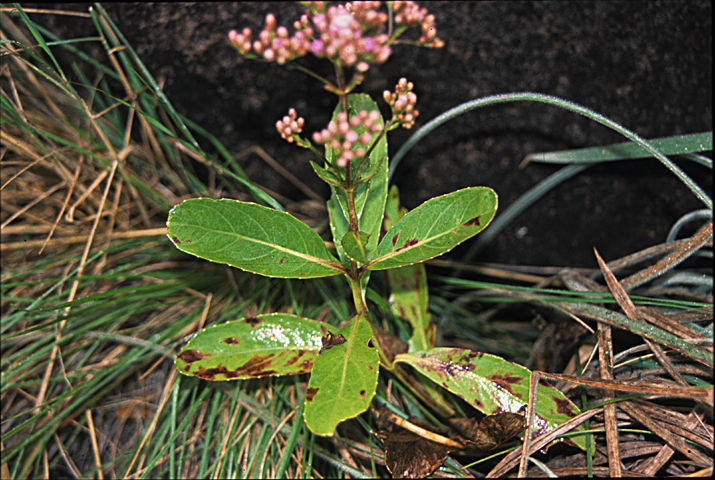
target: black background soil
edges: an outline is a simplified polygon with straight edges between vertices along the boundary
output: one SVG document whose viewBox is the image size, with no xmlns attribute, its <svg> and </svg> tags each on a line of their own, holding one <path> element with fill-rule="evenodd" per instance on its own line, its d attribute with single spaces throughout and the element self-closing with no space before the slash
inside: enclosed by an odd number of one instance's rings
<svg viewBox="0 0 715 480">
<path fill-rule="evenodd" d="M 647 138 L 712 130 L 712 6 L 708 1 L 670 2 L 421 2 L 435 15 L 438 32 L 447 45 L 438 51 L 398 45 L 386 65 L 373 67 L 361 89 L 378 98 L 403 75 L 414 82 L 420 113 L 417 127 L 461 102 L 496 93 L 531 91 L 555 95 L 590 107 Z M 251 27 L 260 31 L 266 12 L 276 12 L 279 24 L 289 25 L 302 11 L 295 3 L 241 2 L 237 3 L 106 3 L 105 8 L 155 77 L 163 82 L 166 94 L 178 110 L 217 136 L 233 155 L 257 144 L 327 198 L 328 189 L 311 174 L 308 152 L 281 141 L 273 125 L 293 105 L 306 120 L 307 134 L 325 126 L 336 99 L 307 75 L 271 64 L 243 60 L 229 45 L 225 35 L 232 28 Z M 605 164 L 585 171 L 548 194 L 505 229 L 475 260 L 536 265 L 597 266 L 591 249 L 596 246 L 604 259 L 610 260 L 664 240 L 670 227 L 681 215 L 704 206 L 655 159 Z M 499 193 L 501 211 L 543 178 L 557 170 L 556 166 L 531 164 L 519 170 L 521 159 L 529 153 L 615 143 L 625 140 L 604 127 L 567 112 L 541 104 L 520 102 L 481 109 L 458 117 L 423 139 L 401 163 L 394 178 L 405 204 L 411 209 L 430 197 L 473 185 L 489 185 Z M 305 195 L 279 177 L 255 155 L 243 159 L 241 164 L 251 179 L 296 201 Z M 63 17 L 34 15 L 32 19 L 66 31 L 65 38 L 79 35 L 90 24 Z M 690 162 L 677 161 L 711 195 L 712 172 Z M 394 154 L 411 132 L 400 131 L 389 138 L 390 150 Z M 309 66 L 327 72 L 322 62 L 308 61 Z M 60 7 L 86 11 L 89 5 L 64 5 Z"/>
</svg>

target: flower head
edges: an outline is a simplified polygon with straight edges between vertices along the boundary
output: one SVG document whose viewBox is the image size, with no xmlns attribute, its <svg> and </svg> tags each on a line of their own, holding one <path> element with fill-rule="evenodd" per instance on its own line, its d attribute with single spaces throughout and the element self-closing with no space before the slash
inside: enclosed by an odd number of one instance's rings
<svg viewBox="0 0 715 480">
<path fill-rule="evenodd" d="M 396 0 L 392 3 L 395 25 L 411 26 L 420 25 L 422 34 L 418 41 L 420 45 L 432 48 L 441 48 L 445 43 L 436 36 L 436 30 L 434 26 L 434 15 L 428 14 L 426 8 L 421 8 L 413 1 Z"/>
<path fill-rule="evenodd" d="M 338 167 L 345 167 L 354 159 L 363 157 L 375 134 L 382 130 L 382 126 L 379 121 L 380 115 L 377 110 L 368 111 L 362 110 L 349 119 L 347 113 L 343 112 L 338 114 L 335 120 L 330 122 L 326 128 L 313 134 L 313 139 L 315 143 L 323 144 L 333 149 L 335 153 L 335 162 Z"/>
<path fill-rule="evenodd" d="M 278 25 L 274 14 L 266 14 L 264 27 L 258 34 L 257 39 L 252 39 L 251 29 L 231 30 L 228 35 L 230 43 L 244 56 L 256 55 L 268 61 L 274 61 L 280 64 L 291 61 L 310 53 L 322 58 L 326 58 L 342 66 L 353 67 L 360 73 L 367 71 L 371 65 L 385 62 L 392 53 L 390 45 L 400 34 L 395 32 L 392 37 L 385 33 L 388 16 L 386 12 L 380 10 L 381 1 L 357 1 L 328 7 L 327 2 L 307 1 L 302 3 L 306 10 L 300 18 L 292 23 L 294 31 L 291 35 L 287 27 Z M 412 1 L 394 1 L 392 5 L 396 26 L 421 26 L 420 46 L 439 47 L 444 44 L 436 35 L 433 16 Z"/>
<path fill-rule="evenodd" d="M 404 129 L 409 129 L 414 125 L 416 118 L 420 112 L 414 108 L 417 100 L 416 94 L 412 90 L 414 86 L 412 82 L 408 82 L 403 76 L 398 82 L 395 87 L 395 91 L 391 92 L 386 89 L 383 93 L 383 98 L 391 107 L 393 114 L 393 119 L 397 120 Z"/>
<path fill-rule="evenodd" d="M 294 108 L 290 108 L 288 114 L 276 122 L 276 128 L 282 138 L 290 143 L 295 141 L 294 135 L 300 134 L 304 125 L 304 119 L 297 116 L 297 112 Z"/>
</svg>

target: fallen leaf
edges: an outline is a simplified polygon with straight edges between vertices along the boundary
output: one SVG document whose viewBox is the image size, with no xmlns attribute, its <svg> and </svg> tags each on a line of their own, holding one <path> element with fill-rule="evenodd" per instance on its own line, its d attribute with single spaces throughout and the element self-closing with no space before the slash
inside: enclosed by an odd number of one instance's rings
<svg viewBox="0 0 715 480">
<path fill-rule="evenodd" d="M 385 454 L 385 465 L 394 478 L 422 478 L 428 476 L 441 466 L 453 448 L 423 438 L 396 425 L 388 419 L 386 415 L 379 415 L 378 420 L 378 430 L 377 435 L 383 443 Z M 426 427 L 415 419 L 410 419 L 410 422 Z"/>
<path fill-rule="evenodd" d="M 493 450 L 515 438 L 525 430 L 525 419 L 523 415 L 516 413 L 501 413 L 499 414 L 487 415 L 478 421 L 472 418 L 453 417 L 448 420 L 449 423 L 463 439 L 468 451 L 473 451 L 484 452 Z"/>
<path fill-rule="evenodd" d="M 377 435 L 383 443 L 385 452 L 385 465 L 394 478 L 421 478 L 429 475 L 439 468 L 452 451 L 461 451 L 473 453 L 493 450 L 505 444 L 522 433 L 525 427 L 525 419 L 521 413 L 503 413 L 488 415 L 479 420 L 473 418 L 453 417 L 447 420 L 452 430 L 447 433 L 438 433 L 434 428 L 414 418 L 405 421 L 381 406 L 377 411 Z"/>
</svg>

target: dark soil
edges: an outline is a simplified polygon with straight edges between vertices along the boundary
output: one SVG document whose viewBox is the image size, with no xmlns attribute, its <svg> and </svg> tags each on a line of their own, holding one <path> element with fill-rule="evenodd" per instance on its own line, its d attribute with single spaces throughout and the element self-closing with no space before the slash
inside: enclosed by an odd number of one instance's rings
<svg viewBox="0 0 715 480">
<path fill-rule="evenodd" d="M 439 35 L 447 44 L 441 51 L 398 46 L 387 63 L 371 69 L 363 90 L 377 96 L 404 75 L 415 84 L 421 114 L 417 126 L 464 101 L 496 93 L 530 91 L 551 94 L 588 106 L 648 138 L 712 130 L 712 2 L 661 2 L 617 1 L 607 2 L 425 2 L 435 17 Z M 276 65 L 242 60 L 225 39 L 229 29 L 250 26 L 254 32 L 261 29 L 266 12 L 276 12 L 279 23 L 290 24 L 302 10 L 295 4 L 266 2 L 236 3 L 109 3 L 104 6 L 151 72 L 162 81 L 167 95 L 177 109 L 216 135 L 234 155 L 257 144 L 327 198 L 328 189 L 315 178 L 307 162 L 310 154 L 279 139 L 273 124 L 293 105 L 306 120 L 306 133 L 324 127 L 336 100 L 306 75 Z M 663 241 L 672 224 L 684 214 L 704 206 L 655 159 L 608 164 L 588 170 L 557 188 L 514 221 L 476 260 L 517 264 L 595 266 L 592 248 L 596 246 L 606 261 Z M 515 103 L 473 111 L 450 122 L 417 145 L 403 161 L 394 178 L 409 209 L 432 196 L 473 185 L 490 185 L 499 193 L 501 210 L 558 167 L 533 164 L 519 170 L 519 162 L 529 153 L 591 146 L 625 141 L 612 131 L 575 115 L 543 104 Z M 287 183 L 255 155 L 243 158 L 240 163 L 252 180 L 297 201 L 305 195 Z M 711 171 L 688 162 L 678 162 L 708 193 L 712 192 Z M 37 20 L 69 28 L 65 37 L 81 35 L 66 17 L 45 16 Z M 411 133 L 398 131 L 389 140 L 393 154 Z M 326 65 L 313 61 L 308 64 L 320 71 Z"/>
</svg>

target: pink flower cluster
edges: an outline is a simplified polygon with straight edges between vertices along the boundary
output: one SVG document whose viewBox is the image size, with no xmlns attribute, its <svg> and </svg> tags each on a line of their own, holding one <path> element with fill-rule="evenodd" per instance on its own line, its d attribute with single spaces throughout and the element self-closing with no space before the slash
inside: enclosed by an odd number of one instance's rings
<svg viewBox="0 0 715 480">
<path fill-rule="evenodd" d="M 290 143 L 294 141 L 293 135 L 301 133 L 304 123 L 304 119 L 301 117 L 297 117 L 297 113 L 294 108 L 290 108 L 288 114 L 276 122 L 276 130 L 280 133 L 281 137 Z"/>
<path fill-rule="evenodd" d="M 326 2 L 303 2 L 308 11 L 292 24 L 296 31 L 290 36 L 287 27 L 277 26 L 274 14 L 268 14 L 265 19 L 265 27 L 253 41 L 251 29 L 231 30 L 228 35 L 230 43 L 243 55 L 258 54 L 266 60 L 282 64 L 311 52 L 318 57 L 327 58 L 344 66 L 355 67 L 358 72 L 365 72 L 371 63 L 380 64 L 387 60 L 391 53 L 390 43 L 394 40 L 384 33 L 388 15 L 379 10 L 381 1 L 357 1 L 326 8 Z M 436 36 L 434 17 L 411 1 L 395 1 L 392 8 L 395 13 L 395 24 L 409 26 L 421 25 L 422 33 L 418 43 L 430 47 L 441 47 L 444 43 Z"/>
<path fill-rule="evenodd" d="M 436 36 L 436 29 L 434 25 L 434 15 L 428 14 L 426 8 L 421 8 L 413 1 L 405 1 L 397 0 L 392 3 L 392 8 L 395 15 L 394 20 L 396 25 L 414 26 L 419 24 L 421 27 L 422 34 L 418 41 L 419 44 L 430 48 L 441 48 L 445 43 Z"/>
<path fill-rule="evenodd" d="M 353 158 L 360 158 L 366 154 L 366 148 L 370 143 L 374 135 L 382 130 L 382 126 L 378 122 L 380 115 L 377 110 L 367 111 L 362 109 L 358 114 L 348 119 L 347 113 L 343 112 L 338 114 L 335 121 L 331 121 L 326 128 L 313 134 L 313 142 L 323 144 L 335 150 L 337 156 L 336 165 L 344 168 Z M 362 134 L 358 134 L 358 130 L 363 130 Z M 357 148 L 353 149 L 356 144 Z"/>
<path fill-rule="evenodd" d="M 391 92 L 386 89 L 383 93 L 383 98 L 391 107 L 393 114 L 393 118 L 398 120 L 402 127 L 409 129 L 414 125 L 416 118 L 419 114 L 418 110 L 414 109 L 417 100 L 417 96 L 412 90 L 414 86 L 412 82 L 408 82 L 403 76 L 398 82 L 395 87 L 395 91 Z"/>
<path fill-rule="evenodd" d="M 251 29 L 247 27 L 240 32 L 232 29 L 228 35 L 229 41 L 242 54 L 247 54 L 252 50 L 268 61 L 275 61 L 279 64 L 283 64 L 287 61 L 303 56 L 309 51 L 309 39 L 312 35 L 312 29 L 299 30 L 289 37 L 288 30 L 285 26 L 278 26 L 274 14 L 268 13 L 265 19 L 265 27 L 259 34 L 257 40 L 251 42 Z"/>
<path fill-rule="evenodd" d="M 383 63 L 391 54 L 388 35 L 381 33 L 371 36 L 365 34 L 381 26 L 387 21 L 387 14 L 377 11 L 380 2 L 353 2 L 345 5 L 332 6 L 327 9 L 326 13 L 313 16 L 312 21 L 315 26 L 316 34 L 315 38 L 310 44 L 310 51 L 318 57 L 325 57 L 338 62 L 346 66 L 356 66 L 357 71 L 364 72 L 369 68 L 369 63 Z"/>
</svg>

